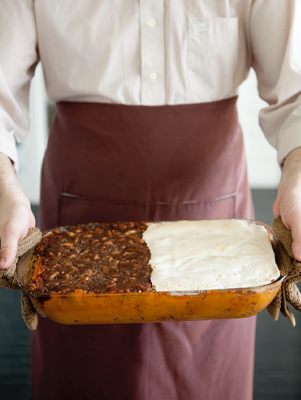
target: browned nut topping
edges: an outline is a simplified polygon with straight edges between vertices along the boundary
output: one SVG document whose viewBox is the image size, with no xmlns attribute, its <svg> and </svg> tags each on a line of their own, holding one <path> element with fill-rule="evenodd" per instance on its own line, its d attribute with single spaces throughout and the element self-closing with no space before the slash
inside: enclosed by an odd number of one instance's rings
<svg viewBox="0 0 301 400">
<path fill-rule="evenodd" d="M 121 222 L 117 223 L 97 223 L 64 228 L 55 230 L 44 237 L 39 255 L 41 262 L 39 271 L 29 290 L 37 295 L 42 292 L 66 294 L 71 293 L 123 293 L 153 291 L 150 281 L 151 268 L 149 264 L 150 254 L 148 249 L 142 238 L 143 233 L 147 227 L 146 223 Z"/>
</svg>

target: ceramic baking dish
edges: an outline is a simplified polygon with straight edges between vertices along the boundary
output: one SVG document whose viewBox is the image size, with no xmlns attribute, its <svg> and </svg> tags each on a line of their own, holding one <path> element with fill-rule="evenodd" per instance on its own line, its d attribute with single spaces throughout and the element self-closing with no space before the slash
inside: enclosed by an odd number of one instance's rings
<svg viewBox="0 0 301 400">
<path fill-rule="evenodd" d="M 253 316 L 260 312 L 273 300 L 281 286 L 285 276 L 277 248 L 277 243 L 269 226 L 259 223 L 267 228 L 273 247 L 277 264 L 281 274 L 278 280 L 267 285 L 249 288 L 242 288 L 196 291 L 174 292 L 124 293 L 92 294 L 40 295 L 36 298 L 32 293 L 28 293 L 37 309 L 42 314 L 59 323 L 73 325 L 96 324 L 133 323 L 176 321 L 190 321 L 215 319 L 242 318 Z M 31 277 L 34 267 L 30 261 L 28 268 L 27 281 Z M 249 221 L 253 224 L 258 222 Z"/>
</svg>

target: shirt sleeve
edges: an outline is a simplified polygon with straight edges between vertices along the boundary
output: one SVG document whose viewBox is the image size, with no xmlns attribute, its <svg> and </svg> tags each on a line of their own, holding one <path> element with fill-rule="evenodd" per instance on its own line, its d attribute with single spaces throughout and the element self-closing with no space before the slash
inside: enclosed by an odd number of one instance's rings
<svg viewBox="0 0 301 400">
<path fill-rule="evenodd" d="M 258 81 L 258 89 L 260 97 L 270 105 L 261 110 L 259 116 L 259 123 L 270 144 L 278 150 L 278 161 L 281 166 L 285 157 L 293 150 L 301 145 L 301 22 L 301 0 L 254 0 L 250 20 L 250 29 L 253 57 L 252 65 L 256 73 Z"/>
<path fill-rule="evenodd" d="M 0 3 L 0 152 L 6 154 L 14 163 L 15 170 L 18 171 L 18 160 L 16 146 L 16 142 L 21 142 L 27 135 L 29 131 L 29 109 L 28 111 L 30 81 L 34 74 L 35 68 L 39 60 L 37 46 L 37 42 L 34 9 L 34 0 L 1 0 Z"/>
</svg>

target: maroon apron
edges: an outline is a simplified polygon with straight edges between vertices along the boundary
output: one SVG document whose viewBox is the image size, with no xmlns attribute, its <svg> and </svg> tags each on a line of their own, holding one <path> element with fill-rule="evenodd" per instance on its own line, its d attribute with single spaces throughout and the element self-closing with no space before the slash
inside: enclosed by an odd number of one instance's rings
<svg viewBox="0 0 301 400">
<path fill-rule="evenodd" d="M 252 202 L 247 180 L 242 134 L 237 118 L 236 97 L 225 101 L 188 105 L 162 106 L 134 106 L 92 103 L 59 103 L 52 127 L 43 167 L 40 215 L 41 230 L 60 225 L 94 222 L 126 221 L 161 221 L 227 218 L 253 218 Z M 101 399 L 146 400 L 197 400 L 252 400 L 255 319 L 155 323 L 116 325 L 64 326 L 39 317 L 38 329 L 32 333 L 32 380 L 33 400 Z"/>
</svg>

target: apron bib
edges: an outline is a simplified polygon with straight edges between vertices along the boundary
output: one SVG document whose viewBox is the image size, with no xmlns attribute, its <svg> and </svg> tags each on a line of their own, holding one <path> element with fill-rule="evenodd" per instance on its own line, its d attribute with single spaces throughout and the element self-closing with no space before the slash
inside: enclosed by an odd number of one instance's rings
<svg viewBox="0 0 301 400">
<path fill-rule="evenodd" d="M 40 213 L 40 226 L 42 230 L 61 225 L 94 222 L 135 221 L 162 221 L 231 218 L 253 218 L 252 200 L 248 185 L 242 135 L 237 117 L 236 98 L 203 104 L 165 106 L 134 106 L 92 103 L 58 103 L 57 112 L 53 122 L 43 166 Z M 206 321 L 116 325 L 66 326 L 39 317 L 38 329 L 32 333 L 32 382 L 33 400 L 103 399 L 146 400 L 193 400 L 197 399 L 216 400 L 252 400 L 255 319 Z"/>
</svg>

